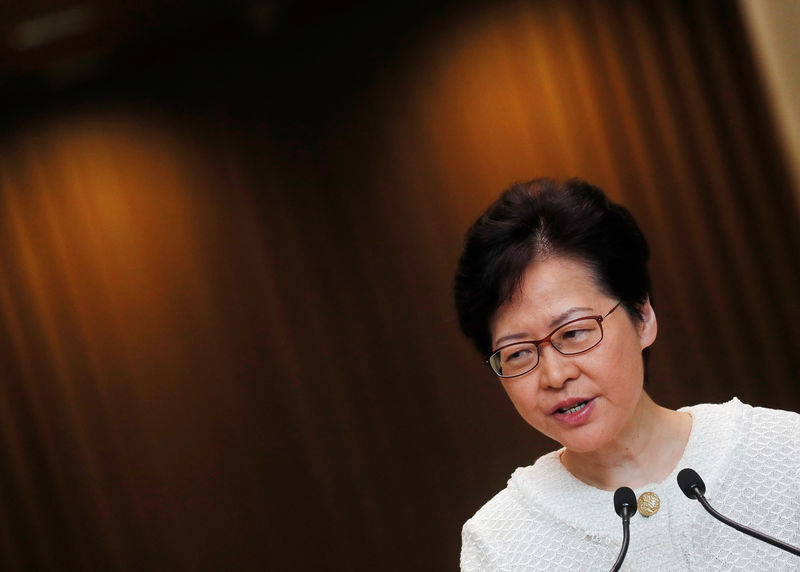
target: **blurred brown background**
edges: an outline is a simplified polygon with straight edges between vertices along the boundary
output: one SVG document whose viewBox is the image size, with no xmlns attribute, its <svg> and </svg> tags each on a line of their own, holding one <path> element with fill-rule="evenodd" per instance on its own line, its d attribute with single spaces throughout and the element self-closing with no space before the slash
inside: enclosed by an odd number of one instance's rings
<svg viewBox="0 0 800 572">
<path fill-rule="evenodd" d="M 800 409 L 800 281 L 797 197 L 771 102 L 739 4 L 729 1 L 574 1 L 381 3 L 324 5 L 276 0 L 91 2 L 41 0 L 0 8 L 4 41 L 0 59 L 0 570 L 456 570 L 462 522 L 504 484 L 510 472 L 556 446 L 526 427 L 456 327 L 449 286 L 465 229 L 509 182 L 542 176 L 587 178 L 630 207 L 652 241 L 655 308 L 661 325 L 651 364 L 651 394 L 668 407 L 738 397 L 755 405 Z"/>
</svg>

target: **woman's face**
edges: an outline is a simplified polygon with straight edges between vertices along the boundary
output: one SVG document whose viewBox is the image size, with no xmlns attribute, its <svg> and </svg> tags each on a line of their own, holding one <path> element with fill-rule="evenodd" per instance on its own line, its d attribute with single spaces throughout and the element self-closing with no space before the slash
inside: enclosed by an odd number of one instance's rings
<svg viewBox="0 0 800 572">
<path fill-rule="evenodd" d="M 600 344 L 587 352 L 571 356 L 560 355 L 550 344 L 539 345 L 540 359 L 536 368 L 523 376 L 502 380 L 505 390 L 519 413 L 531 426 L 574 452 L 600 452 L 611 449 L 626 430 L 631 430 L 636 410 L 644 391 L 642 349 L 652 344 L 658 328 L 652 308 L 648 301 L 641 309 L 644 316 L 643 322 L 634 322 L 621 306 L 602 321 L 604 336 Z M 582 317 L 607 314 L 619 301 L 603 293 L 584 263 L 568 258 L 555 256 L 533 263 L 525 273 L 519 290 L 511 300 L 499 308 L 490 323 L 494 348 L 517 341 L 542 339 L 564 322 Z"/>
</svg>

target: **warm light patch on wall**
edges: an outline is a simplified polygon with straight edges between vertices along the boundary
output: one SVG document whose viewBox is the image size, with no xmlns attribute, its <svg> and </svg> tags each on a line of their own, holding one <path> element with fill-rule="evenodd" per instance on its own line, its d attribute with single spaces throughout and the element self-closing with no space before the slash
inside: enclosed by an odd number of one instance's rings
<svg viewBox="0 0 800 572">
<path fill-rule="evenodd" d="M 58 491 L 70 529 L 79 530 L 88 510 L 106 536 L 98 541 L 113 563 L 127 560 L 122 548 L 137 539 L 156 553 L 159 534 L 182 535 L 179 517 L 184 475 L 210 463 L 214 448 L 213 431 L 204 421 L 209 409 L 197 406 L 210 398 L 201 390 L 213 383 L 218 344 L 207 313 L 214 303 L 203 242 L 214 240 L 206 185 L 192 174 L 195 162 L 183 139 L 153 120 L 98 114 L 91 117 L 55 120 L 27 129 L 5 140 L 0 167 L 0 241 L 0 302 L 6 362 L 19 371 L 15 382 L 25 405 L 4 418 L 5 427 L 0 433 L 8 450 L 27 450 L 15 435 L 29 435 L 31 418 L 42 441 L 45 469 Z M 28 514 L 45 521 L 54 509 L 34 488 L 27 493 Z M 23 454 L 10 477 L 20 482 L 41 460 Z M 178 450 L 194 462 L 177 459 Z M 233 392 L 223 399 L 236 402 Z M 40 551 L 47 554 L 46 538 Z"/>
<path fill-rule="evenodd" d="M 463 206 L 473 196 L 476 204 L 466 206 L 470 213 L 510 182 L 545 175 L 560 177 L 580 175 L 600 181 L 613 179 L 609 156 L 602 146 L 588 145 L 589 138 L 604 138 L 598 100 L 593 99 L 590 69 L 595 55 L 571 17 L 572 5 L 506 3 L 482 7 L 474 13 L 452 20 L 431 36 L 429 58 L 410 67 L 413 87 L 410 100 L 418 120 L 410 127 L 404 122 L 394 127 L 400 134 L 417 127 L 424 132 L 437 168 L 459 193 L 452 203 Z"/>
<path fill-rule="evenodd" d="M 130 120 L 72 120 L 28 133 L 3 167 L 6 183 L 1 191 L 5 212 L 9 214 L 2 230 L 13 247 L 7 255 L 25 271 L 17 279 L 39 284 L 30 290 L 52 307 L 52 320 L 70 310 L 74 311 L 86 336 L 120 336 L 137 345 L 142 336 L 167 334 L 172 299 L 202 288 L 202 252 L 198 250 L 196 205 L 202 201 L 202 190 L 194 187 L 174 149 L 177 142 L 155 127 Z"/>
</svg>

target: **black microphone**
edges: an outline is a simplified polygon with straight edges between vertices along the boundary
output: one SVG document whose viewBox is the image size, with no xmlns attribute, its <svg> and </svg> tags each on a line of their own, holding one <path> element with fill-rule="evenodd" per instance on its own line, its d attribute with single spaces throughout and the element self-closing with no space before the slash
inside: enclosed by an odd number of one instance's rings
<svg viewBox="0 0 800 572">
<path fill-rule="evenodd" d="M 630 538 L 629 527 L 631 516 L 635 513 L 637 502 L 634 492 L 628 487 L 623 486 L 616 490 L 614 496 L 614 507 L 617 514 L 622 518 L 623 532 L 623 540 L 621 549 L 617 559 L 611 569 L 611 572 L 617 572 L 620 568 L 624 560 L 628 547 Z"/>
<path fill-rule="evenodd" d="M 678 473 L 677 478 L 678 484 L 682 491 L 688 498 L 698 500 L 706 510 L 713 516 L 722 522 L 746 534 L 794 554 L 800 556 L 800 549 L 738 523 L 722 515 L 710 506 L 704 495 L 706 488 L 704 483 L 700 476 L 691 468 L 684 468 Z"/>
</svg>

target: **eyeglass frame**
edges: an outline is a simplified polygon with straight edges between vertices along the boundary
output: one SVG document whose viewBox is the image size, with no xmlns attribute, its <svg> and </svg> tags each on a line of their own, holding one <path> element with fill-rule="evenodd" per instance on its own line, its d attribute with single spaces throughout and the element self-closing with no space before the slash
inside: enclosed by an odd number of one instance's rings
<svg viewBox="0 0 800 572">
<path fill-rule="evenodd" d="M 618 308 L 623 304 L 621 300 L 604 315 L 596 315 L 579 317 L 561 324 L 551 331 L 548 335 L 541 339 L 537 340 L 524 340 L 504 345 L 491 352 L 484 361 L 484 362 L 496 376 L 503 379 L 507 379 L 520 377 L 529 373 L 538 367 L 541 360 L 540 346 L 548 342 L 559 354 L 569 357 L 583 354 L 595 348 L 601 343 L 604 338 L 604 331 L 602 322 Z M 590 347 L 575 353 L 565 353 L 560 350 L 550 341 L 552 336 L 558 331 L 569 324 L 588 319 L 592 319 L 597 321 L 601 334 L 599 340 Z M 533 344 L 537 352 L 537 360 L 533 367 L 522 373 L 511 375 L 500 375 L 494 368 L 491 363 L 492 356 L 505 349 L 519 344 Z"/>
</svg>

